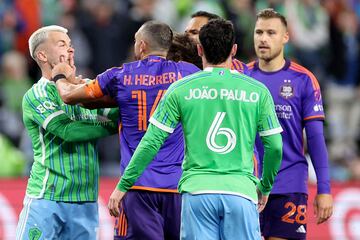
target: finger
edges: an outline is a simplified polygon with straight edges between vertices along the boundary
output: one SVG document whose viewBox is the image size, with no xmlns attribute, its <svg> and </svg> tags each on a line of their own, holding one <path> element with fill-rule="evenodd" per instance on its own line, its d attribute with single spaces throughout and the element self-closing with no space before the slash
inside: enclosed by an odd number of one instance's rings
<svg viewBox="0 0 360 240">
<path fill-rule="evenodd" d="M 318 206 L 316 202 L 313 203 L 314 214 L 317 218 L 318 215 Z"/>
<path fill-rule="evenodd" d="M 60 63 L 66 62 L 65 61 L 65 56 L 61 55 L 60 58 Z"/>
<path fill-rule="evenodd" d="M 71 56 L 69 62 L 70 65 L 73 69 L 75 66 L 74 59 L 75 58 Z"/>
</svg>

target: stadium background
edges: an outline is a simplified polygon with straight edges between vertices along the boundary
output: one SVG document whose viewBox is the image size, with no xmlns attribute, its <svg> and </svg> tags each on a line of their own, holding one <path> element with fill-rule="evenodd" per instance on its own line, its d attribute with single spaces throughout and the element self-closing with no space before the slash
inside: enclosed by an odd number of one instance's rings
<svg viewBox="0 0 360 240">
<path fill-rule="evenodd" d="M 23 93 L 39 79 L 40 73 L 36 63 L 29 58 L 27 42 L 28 38 L 33 31 L 44 25 L 57 24 L 68 28 L 75 50 L 75 58 L 78 73 L 90 78 L 112 66 L 119 66 L 124 62 L 133 60 L 132 47 L 134 34 L 141 24 L 148 20 L 155 19 L 168 23 L 175 31 L 183 32 L 191 14 L 199 9 L 216 13 L 232 21 L 236 29 L 239 48 L 237 57 L 245 63 L 254 59 L 252 36 L 256 11 L 266 7 L 271 7 L 287 16 L 291 40 L 286 49 L 287 56 L 305 66 L 315 73 L 321 85 L 326 115 L 326 138 L 328 146 L 335 206 L 334 216 L 326 224 L 315 226 L 311 205 L 316 188 L 314 171 L 310 169 L 310 190 L 308 239 L 340 239 L 347 240 L 360 239 L 360 158 L 359 154 L 360 96 L 359 82 L 360 58 L 360 34 L 359 30 L 360 16 L 360 1 L 356 0 L 194 0 L 0 0 L 0 239 L 14 239 L 14 233 L 25 190 L 26 182 L 32 161 L 31 143 L 22 124 L 21 102 Z M 117 135 L 99 141 L 101 173 L 100 197 L 101 239 L 112 239 L 112 220 L 106 211 L 106 202 L 117 180 L 119 165 L 119 149 Z"/>
</svg>

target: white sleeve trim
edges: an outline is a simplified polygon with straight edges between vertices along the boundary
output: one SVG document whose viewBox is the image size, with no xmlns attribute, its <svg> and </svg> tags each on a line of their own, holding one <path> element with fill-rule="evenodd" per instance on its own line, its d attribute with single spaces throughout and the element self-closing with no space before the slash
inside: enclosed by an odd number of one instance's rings
<svg viewBox="0 0 360 240">
<path fill-rule="evenodd" d="M 111 109 L 109 108 L 105 108 L 103 112 L 103 116 L 108 117 L 108 115 Z"/>
<path fill-rule="evenodd" d="M 279 128 L 276 128 L 260 132 L 259 133 L 260 136 L 266 136 L 273 135 L 279 133 L 281 133 L 283 131 L 282 127 L 277 127 Z"/>
<path fill-rule="evenodd" d="M 54 118 L 66 112 L 62 111 L 64 110 L 60 110 L 58 111 L 53 113 L 48 116 L 45 120 L 42 125 L 42 126 L 46 131 L 46 128 L 50 121 Z"/>
<path fill-rule="evenodd" d="M 151 123 L 162 130 L 167 132 L 169 133 L 173 133 L 174 131 L 174 129 L 167 126 L 159 122 L 155 119 L 152 116 L 149 120 L 150 124 Z"/>
</svg>

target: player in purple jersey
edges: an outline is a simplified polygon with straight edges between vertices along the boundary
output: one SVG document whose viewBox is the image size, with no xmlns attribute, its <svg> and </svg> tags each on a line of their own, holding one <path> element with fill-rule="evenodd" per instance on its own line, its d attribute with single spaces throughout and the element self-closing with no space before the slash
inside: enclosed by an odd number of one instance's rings
<svg viewBox="0 0 360 240">
<path fill-rule="evenodd" d="M 148 120 L 152 114 L 161 98 L 165 93 L 170 84 L 190 74 L 200 70 L 190 63 L 169 61 L 165 59 L 172 41 L 173 33 L 168 25 L 154 21 L 148 21 L 135 33 L 135 55 L 138 61 L 125 64 L 121 67 L 110 69 L 103 73 L 98 75 L 96 79 L 90 83 L 83 85 L 73 85 L 64 78 L 56 82 L 60 94 L 66 102 L 73 104 L 86 102 L 101 101 L 104 96 L 108 96 L 119 105 L 121 123 L 119 124 L 120 133 L 121 159 L 121 175 L 128 164 L 137 146 L 148 127 Z M 176 187 L 181 175 L 181 166 L 184 154 L 184 145 L 181 127 L 179 125 L 172 136 L 168 138 L 165 144 L 121 204 L 122 212 L 117 220 L 115 232 L 115 239 L 179 239 L 180 226 L 181 198 Z M 63 74 L 65 78 L 69 75 L 70 67 L 66 64 L 56 65 L 52 75 Z"/>
<path fill-rule="evenodd" d="M 191 19 L 188 24 L 185 30 L 185 33 L 190 37 L 195 40 L 196 43 L 199 43 L 199 34 L 201 27 L 208 23 L 210 19 L 219 19 L 220 17 L 218 15 L 204 11 L 198 11 L 191 15 Z M 236 70 L 242 73 L 246 74 L 248 73 L 248 69 L 245 63 L 244 63 L 233 57 L 232 60 L 232 64 L 231 68 L 232 70 Z"/>
<path fill-rule="evenodd" d="M 281 125 L 284 130 L 283 135 L 283 158 L 281 167 L 275 180 L 274 186 L 271 192 L 268 203 L 260 218 L 263 237 L 267 239 L 306 239 L 306 219 L 308 168 L 308 164 L 304 154 L 303 130 L 305 127 L 309 153 L 317 175 L 317 194 L 314 201 L 314 209 L 318 224 L 325 222 L 332 214 L 333 208 L 332 197 L 330 193 L 330 183 L 327 151 L 323 134 L 324 109 L 322 103 L 320 88 L 317 80 L 313 74 L 303 67 L 284 58 L 284 45 L 288 42 L 289 38 L 286 19 L 272 9 L 266 9 L 258 12 L 254 33 L 254 45 L 258 60 L 248 64 L 250 76 L 258 80 L 267 86 L 273 97 L 275 105 L 275 109 Z M 262 144 L 256 144 L 261 157 L 262 155 Z"/>
</svg>

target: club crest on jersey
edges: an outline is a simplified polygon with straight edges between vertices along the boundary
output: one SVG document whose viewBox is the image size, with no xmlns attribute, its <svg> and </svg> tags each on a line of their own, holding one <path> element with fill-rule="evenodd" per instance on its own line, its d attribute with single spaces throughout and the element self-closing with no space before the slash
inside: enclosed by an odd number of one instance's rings
<svg viewBox="0 0 360 240">
<path fill-rule="evenodd" d="M 294 96 L 294 89 L 292 85 L 288 83 L 286 83 L 280 87 L 280 94 L 283 98 L 288 99 Z"/>
</svg>

